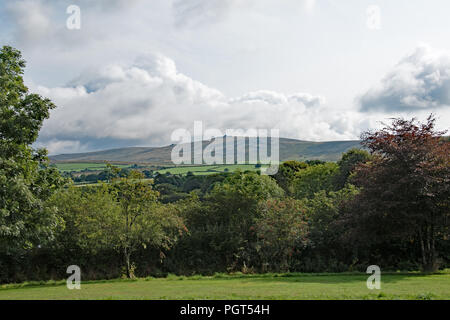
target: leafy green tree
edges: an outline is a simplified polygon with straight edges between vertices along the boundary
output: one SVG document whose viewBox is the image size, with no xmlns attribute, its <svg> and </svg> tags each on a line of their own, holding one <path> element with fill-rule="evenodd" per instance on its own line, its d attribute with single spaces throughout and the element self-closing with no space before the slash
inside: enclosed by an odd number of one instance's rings
<svg viewBox="0 0 450 320">
<path fill-rule="evenodd" d="M 25 68 L 25 63 L 19 51 L 9 46 L 4 46 L 0 51 L 0 248 L 3 252 L 10 253 L 20 249 L 31 248 L 52 238 L 56 229 L 63 222 L 58 217 L 56 209 L 47 205 L 46 201 L 64 182 L 55 168 L 50 168 L 45 149 L 34 150 L 31 146 L 35 141 L 44 120 L 49 117 L 50 110 L 55 107 L 51 101 L 36 94 L 29 93 L 27 88 L 24 84 L 22 76 Z"/>
<path fill-rule="evenodd" d="M 305 163 L 310 166 L 318 165 L 321 164 L 325 164 L 326 162 L 326 161 L 315 159 L 313 160 L 306 160 Z"/>
<path fill-rule="evenodd" d="M 240 172 L 236 172 L 219 184 L 214 187 L 209 196 L 209 200 L 213 203 L 219 214 L 219 216 L 239 228 L 243 228 L 248 230 L 258 212 L 257 208 L 259 201 L 271 198 L 278 198 L 283 196 L 284 192 L 276 183 L 273 179 L 268 176 L 262 176 L 255 173 L 249 172 L 244 173 Z"/>
<path fill-rule="evenodd" d="M 121 177 L 119 168 L 111 167 L 111 171 L 115 176 L 110 183 L 103 183 L 98 186 L 84 187 L 86 188 L 71 187 L 61 192 L 53 198 L 54 204 L 58 206 L 66 222 L 66 229 L 60 240 L 67 242 L 73 242 L 72 245 L 82 249 L 83 254 L 94 255 L 99 252 L 114 249 L 122 255 L 125 266 L 126 276 L 130 278 L 134 277 L 135 266 L 132 260 L 133 253 L 140 249 L 150 247 L 161 250 L 161 259 L 164 255 L 162 250 L 169 250 L 185 230 L 183 221 L 176 206 L 171 204 L 162 204 L 158 202 L 158 192 L 153 189 L 151 180 L 144 180 L 141 172 L 131 170 L 127 177 Z"/>
<path fill-rule="evenodd" d="M 293 160 L 289 160 L 284 162 L 280 165 L 277 173 L 273 176 L 276 181 L 280 187 L 282 187 L 285 192 L 289 195 L 294 195 L 294 188 L 293 183 L 297 172 L 307 168 L 309 166 L 305 162 L 301 162 Z"/>
<path fill-rule="evenodd" d="M 353 148 L 343 154 L 341 158 L 338 162 L 339 170 L 335 177 L 336 188 L 339 189 L 343 188 L 347 182 L 347 180 L 358 164 L 365 163 L 371 159 L 370 153 L 365 150 Z"/>
<path fill-rule="evenodd" d="M 293 182 L 294 188 L 294 194 L 296 199 L 310 198 L 314 197 L 314 193 L 324 190 L 328 192 L 335 190 L 334 182 L 335 176 L 338 172 L 339 168 L 337 164 L 329 162 L 328 163 L 311 166 L 309 166 L 305 169 L 297 172 Z"/>
<path fill-rule="evenodd" d="M 52 205 L 58 208 L 65 225 L 64 230 L 58 233 L 57 240 L 53 245 L 57 247 L 61 246 L 74 248 L 78 248 L 82 251 L 84 256 L 93 255 L 105 249 L 112 248 L 117 248 L 116 238 L 117 228 L 121 223 L 119 206 L 110 192 L 107 184 L 101 184 L 100 186 L 78 187 L 71 185 L 54 194 L 50 201 Z M 81 265 L 78 260 L 76 264 Z"/>
<path fill-rule="evenodd" d="M 114 179 L 108 186 L 110 192 L 120 208 L 118 216 L 111 220 L 112 223 L 119 222 L 115 227 L 114 235 L 116 236 L 115 244 L 122 250 L 126 267 L 126 274 L 128 278 L 134 276 L 131 258 L 132 253 L 140 246 L 144 247 L 151 246 L 163 249 L 168 249 L 176 242 L 184 227 L 183 222 L 175 208 L 169 204 L 163 206 L 157 202 L 159 193 L 152 188 L 152 181 L 144 180 L 143 174 L 138 171 L 131 171 L 127 177 L 119 177 Z"/>
<path fill-rule="evenodd" d="M 322 271 L 331 271 L 336 272 L 345 270 L 336 265 L 337 261 L 351 263 L 353 249 L 353 244 L 347 245 L 348 243 L 342 236 L 347 226 L 339 223 L 342 215 L 342 207 L 347 203 L 353 200 L 359 191 L 355 186 L 348 184 L 344 188 L 337 191 L 326 192 L 325 189 L 315 193 L 314 197 L 302 201 L 303 208 L 306 212 L 308 217 L 309 241 L 308 245 L 309 253 L 309 257 L 314 260 L 316 268 Z"/>
<path fill-rule="evenodd" d="M 185 222 L 187 234 L 180 239 L 172 250 L 168 254 L 165 264 L 171 270 L 176 270 L 177 273 L 188 274 L 206 274 L 216 272 L 226 271 L 226 267 L 223 262 L 222 255 L 223 255 L 222 246 L 227 248 L 232 241 L 231 237 L 223 236 L 227 230 L 217 223 L 217 217 L 207 201 L 200 201 L 197 193 L 193 192 L 188 197 L 174 204 Z"/>
<path fill-rule="evenodd" d="M 251 245 L 256 239 L 250 228 L 254 223 L 259 214 L 258 205 L 260 201 L 272 198 L 281 198 L 285 193 L 270 176 L 262 176 L 252 172 L 235 172 L 227 177 L 222 183 L 215 184 L 209 195 L 205 198 L 204 209 L 189 220 L 188 227 L 193 235 L 196 229 L 202 234 L 203 238 L 207 243 L 205 251 L 211 254 L 216 253 L 221 266 L 239 270 L 244 265 L 249 266 L 252 262 Z"/>
<path fill-rule="evenodd" d="M 306 247 L 308 240 L 308 225 L 306 211 L 299 200 L 295 200 L 290 197 L 285 199 L 270 199 L 265 201 L 261 201 L 259 207 L 260 215 L 256 220 L 255 227 L 250 227 L 255 231 L 257 239 L 255 247 L 258 254 L 262 260 L 262 273 L 270 270 L 288 272 L 290 267 L 290 261 L 293 257 L 294 251 L 299 251 Z"/>
</svg>

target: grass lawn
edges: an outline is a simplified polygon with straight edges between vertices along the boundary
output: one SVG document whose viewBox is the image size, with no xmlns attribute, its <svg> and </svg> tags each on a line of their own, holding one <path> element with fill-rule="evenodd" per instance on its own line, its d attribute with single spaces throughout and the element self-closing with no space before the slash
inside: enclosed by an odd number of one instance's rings
<svg viewBox="0 0 450 320">
<path fill-rule="evenodd" d="M 26 283 L 17 285 L 4 285 L 0 287 L 0 299 L 172 299 L 342 299 L 450 299 L 450 272 L 443 272 L 438 274 L 428 275 L 417 273 L 403 273 L 381 274 L 381 290 L 369 290 L 366 286 L 367 274 L 276 274 L 254 275 L 218 275 L 211 277 L 196 276 L 186 277 L 170 276 L 166 278 L 148 278 L 133 280 L 115 280 L 82 282 L 80 290 L 71 290 L 67 289 L 64 281 L 41 284 Z"/>
</svg>

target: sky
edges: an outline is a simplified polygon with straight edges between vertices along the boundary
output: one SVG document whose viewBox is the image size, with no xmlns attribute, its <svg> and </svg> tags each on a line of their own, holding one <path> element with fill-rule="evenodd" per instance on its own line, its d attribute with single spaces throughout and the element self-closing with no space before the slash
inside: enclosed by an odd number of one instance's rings
<svg viewBox="0 0 450 320">
<path fill-rule="evenodd" d="M 358 139 L 363 131 L 378 128 L 392 117 L 418 118 L 423 121 L 431 112 L 437 116 L 438 129 L 450 129 L 450 18 L 450 2 L 445 0 L 94 0 L 0 0 L 0 44 L 13 46 L 21 50 L 27 64 L 24 79 L 30 91 L 52 99 L 57 106 L 45 122 L 35 146 L 47 148 L 51 154 L 81 152 L 131 146 L 158 146 L 170 144 L 172 131 L 182 128 L 193 131 L 194 121 L 203 121 L 204 127 L 219 129 L 279 129 L 282 137 L 319 141 Z M 67 28 L 67 20 L 73 21 L 72 11 L 66 12 L 70 4 L 80 8 L 80 29 Z"/>
</svg>

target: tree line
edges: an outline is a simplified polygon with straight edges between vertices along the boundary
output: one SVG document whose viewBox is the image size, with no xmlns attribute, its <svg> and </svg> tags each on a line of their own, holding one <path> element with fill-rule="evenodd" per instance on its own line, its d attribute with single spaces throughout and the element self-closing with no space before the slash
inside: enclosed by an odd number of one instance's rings
<svg viewBox="0 0 450 320">
<path fill-rule="evenodd" d="M 317 161 L 285 161 L 275 176 L 264 176 L 256 172 L 223 173 L 205 176 L 157 175 L 150 179 L 137 169 L 125 174 L 119 168 L 108 166 L 108 180 L 92 186 L 76 186 L 50 166 L 44 149 L 36 150 L 32 146 L 44 121 L 55 106 L 50 100 L 28 92 L 22 78 L 25 63 L 18 50 L 5 46 L 0 52 L 0 283 L 64 278 L 67 266 L 75 264 L 81 267 L 83 279 L 99 279 L 144 276 L 162 276 L 168 273 L 187 275 L 226 272 L 260 273 L 269 272 L 326 272 L 363 271 L 368 265 L 377 264 L 384 270 L 413 270 L 432 271 L 450 266 L 449 221 L 449 145 L 445 133 L 435 130 L 435 119 L 432 114 L 425 121 L 394 119 L 380 130 L 364 133 L 362 137 L 364 149 L 353 149 L 343 154 L 337 163 Z"/>
</svg>

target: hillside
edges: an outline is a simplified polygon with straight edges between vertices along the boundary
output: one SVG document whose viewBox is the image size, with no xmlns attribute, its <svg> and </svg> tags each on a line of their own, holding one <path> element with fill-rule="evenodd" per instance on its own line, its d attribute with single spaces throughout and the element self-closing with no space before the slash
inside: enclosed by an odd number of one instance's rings
<svg viewBox="0 0 450 320">
<path fill-rule="evenodd" d="M 133 147 L 112 149 L 101 151 L 83 153 L 65 154 L 50 156 L 51 162 L 89 162 L 102 161 L 132 163 L 161 164 L 162 165 L 172 163 L 170 158 L 173 145 L 159 147 Z M 343 152 L 355 147 L 359 148 L 361 146 L 359 141 L 340 141 L 318 142 L 303 141 L 294 139 L 280 138 L 279 148 L 281 161 L 292 160 L 310 160 L 317 159 L 327 161 L 337 161 Z M 204 146 L 210 143 L 203 141 Z"/>
</svg>

